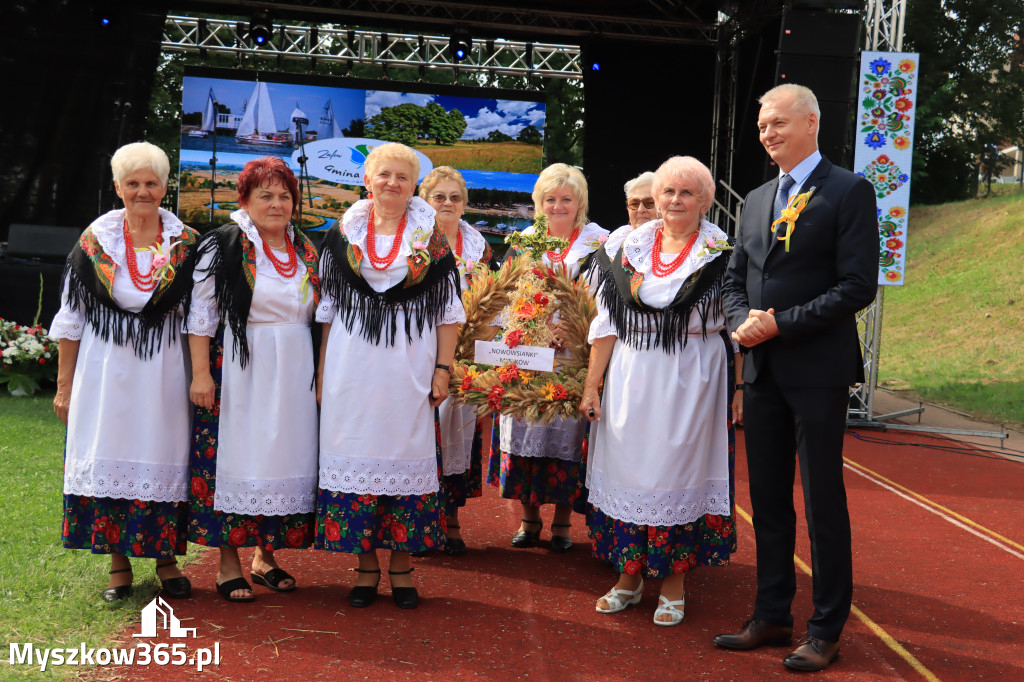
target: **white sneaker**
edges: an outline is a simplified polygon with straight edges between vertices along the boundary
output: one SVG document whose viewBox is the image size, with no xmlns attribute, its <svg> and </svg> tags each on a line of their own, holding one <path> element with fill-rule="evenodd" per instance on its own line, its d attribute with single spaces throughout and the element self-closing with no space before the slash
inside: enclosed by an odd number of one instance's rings
<svg viewBox="0 0 1024 682">
<path fill-rule="evenodd" d="M 684 620 L 684 609 L 675 607 L 685 607 L 685 594 L 683 600 L 674 601 L 670 601 L 664 595 L 659 595 L 659 605 L 654 614 L 654 624 L 661 626 L 673 626 L 678 624 Z M 659 620 L 659 616 L 666 614 L 671 615 L 671 620 L 665 621 Z"/>
<path fill-rule="evenodd" d="M 642 580 L 640 584 L 634 591 L 621 590 L 613 588 L 610 592 L 601 598 L 608 603 L 608 608 L 604 609 L 596 605 L 596 611 L 602 613 L 615 613 L 624 610 L 627 606 L 639 603 L 641 599 L 644 585 Z"/>
</svg>

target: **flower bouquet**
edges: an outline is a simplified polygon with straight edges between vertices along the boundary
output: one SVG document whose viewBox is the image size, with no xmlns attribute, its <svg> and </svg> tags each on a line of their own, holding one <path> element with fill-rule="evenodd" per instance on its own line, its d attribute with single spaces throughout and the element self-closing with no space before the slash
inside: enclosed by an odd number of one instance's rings
<svg viewBox="0 0 1024 682">
<path fill-rule="evenodd" d="M 40 381 L 53 381 L 57 375 L 58 341 L 48 335 L 47 330 L 38 325 L 30 327 L 19 325 L 11 321 L 0 318 L 0 384 L 5 384 L 12 395 L 25 395 L 34 393 L 40 389 Z"/>
</svg>

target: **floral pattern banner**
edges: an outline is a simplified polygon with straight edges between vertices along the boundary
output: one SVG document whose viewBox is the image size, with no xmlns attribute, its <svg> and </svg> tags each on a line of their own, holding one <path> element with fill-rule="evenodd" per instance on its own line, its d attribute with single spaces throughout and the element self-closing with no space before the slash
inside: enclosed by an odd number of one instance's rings
<svg viewBox="0 0 1024 682">
<path fill-rule="evenodd" d="M 860 99 L 856 123 L 855 168 L 859 175 L 869 180 L 875 188 L 878 211 L 880 254 L 878 284 L 883 285 L 903 285 L 905 276 L 908 209 L 910 193 L 910 177 L 913 154 L 913 137 L 919 62 L 919 53 L 872 52 L 864 51 L 862 56 L 858 95 Z"/>
</svg>

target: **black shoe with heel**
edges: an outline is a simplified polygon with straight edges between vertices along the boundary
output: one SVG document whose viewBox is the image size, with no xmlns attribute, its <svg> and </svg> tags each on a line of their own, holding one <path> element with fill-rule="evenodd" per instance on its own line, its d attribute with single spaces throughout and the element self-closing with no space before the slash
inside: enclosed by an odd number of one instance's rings
<svg viewBox="0 0 1024 682">
<path fill-rule="evenodd" d="M 458 557 L 464 555 L 467 549 L 465 542 L 460 538 L 446 537 L 446 543 L 443 550 L 446 555 Z M 460 530 L 460 526 L 453 524 L 447 524 L 447 529 L 451 529 Z"/>
<path fill-rule="evenodd" d="M 102 598 L 107 602 L 115 602 L 124 599 L 132 594 L 132 585 L 130 584 L 106 588 L 102 593 Z M 132 567 L 117 569 L 109 571 L 110 575 L 126 572 L 132 573 Z"/>
<path fill-rule="evenodd" d="M 413 609 L 418 606 L 419 600 L 417 589 L 414 587 L 396 587 L 392 585 L 392 595 L 395 605 L 404 609 Z M 414 569 L 410 568 L 409 570 L 397 572 L 388 571 L 389 576 L 400 575 L 407 575 L 412 573 Z"/>
<path fill-rule="evenodd" d="M 537 526 L 537 530 L 533 531 L 521 530 L 515 533 L 511 541 L 511 546 L 518 548 L 527 548 L 532 546 L 538 542 L 540 534 L 543 527 L 543 521 L 539 519 L 535 520 L 524 519 L 522 521 L 524 527 L 529 524 Z"/>
<path fill-rule="evenodd" d="M 561 536 L 552 534 L 550 545 L 550 550 L 556 553 L 566 553 L 573 545 L 572 540 L 567 536 Z M 551 528 L 571 528 L 571 524 L 552 523 Z"/>
<path fill-rule="evenodd" d="M 370 606 L 375 600 L 377 596 L 377 591 L 380 580 L 380 569 L 365 569 L 357 568 L 353 570 L 359 573 L 374 573 L 378 575 L 377 583 L 372 586 L 356 586 L 352 588 L 348 596 L 348 601 L 353 607 L 362 608 Z"/>
<path fill-rule="evenodd" d="M 175 599 L 181 599 L 190 597 L 191 593 L 191 584 L 188 578 L 183 576 L 167 579 L 161 579 L 158 571 L 162 568 L 176 565 L 176 561 L 162 563 L 156 563 L 156 570 L 157 576 L 161 583 L 162 588 L 164 592 L 168 596 Z"/>
</svg>

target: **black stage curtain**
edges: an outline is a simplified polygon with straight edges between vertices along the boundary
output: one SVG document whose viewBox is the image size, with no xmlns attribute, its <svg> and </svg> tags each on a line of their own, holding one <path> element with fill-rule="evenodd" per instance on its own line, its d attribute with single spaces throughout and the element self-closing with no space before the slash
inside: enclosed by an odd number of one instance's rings
<svg viewBox="0 0 1024 682">
<path fill-rule="evenodd" d="M 610 230 L 627 222 L 623 184 L 646 170 L 653 171 L 672 155 L 692 155 L 706 164 L 710 164 L 714 82 L 715 48 L 711 46 L 686 46 L 618 41 L 595 41 L 584 46 L 585 124 L 584 168 L 589 188 L 590 219 Z M 600 71 L 592 70 L 591 63 L 599 62 Z"/>
<path fill-rule="evenodd" d="M 3 3 L 4 39 L 0 44 L 0 73 L 4 73 L 4 95 L 0 116 L 0 241 L 6 241 L 10 223 L 85 226 L 101 212 L 114 208 L 115 201 L 108 160 L 117 146 L 141 139 L 153 77 L 157 64 L 166 7 L 164 2 L 92 2 L 80 0 L 15 0 Z M 102 26 L 99 21 L 100 11 L 111 18 L 110 26 Z"/>
</svg>

